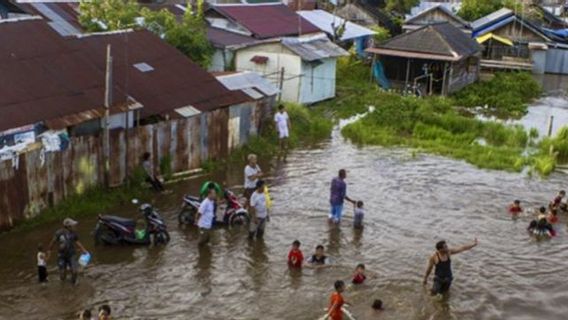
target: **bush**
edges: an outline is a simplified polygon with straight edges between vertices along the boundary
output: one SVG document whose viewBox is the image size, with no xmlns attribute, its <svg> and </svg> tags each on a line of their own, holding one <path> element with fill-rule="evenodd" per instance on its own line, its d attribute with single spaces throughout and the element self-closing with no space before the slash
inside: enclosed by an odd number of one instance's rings
<svg viewBox="0 0 568 320">
<path fill-rule="evenodd" d="M 517 73 L 496 73 L 494 78 L 489 81 L 479 82 L 471 85 L 453 95 L 457 105 L 469 108 L 489 106 L 481 111 L 486 115 L 493 115 L 502 118 L 519 118 L 526 114 L 528 105 L 532 100 L 538 97 L 541 93 L 541 87 L 532 77 L 529 73 L 521 72 Z"/>
</svg>

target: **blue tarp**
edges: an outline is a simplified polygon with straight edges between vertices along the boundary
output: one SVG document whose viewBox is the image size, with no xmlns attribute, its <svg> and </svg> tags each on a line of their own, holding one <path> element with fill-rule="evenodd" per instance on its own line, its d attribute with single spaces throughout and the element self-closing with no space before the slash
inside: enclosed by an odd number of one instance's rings
<svg viewBox="0 0 568 320">
<path fill-rule="evenodd" d="M 380 86 L 385 89 L 390 89 L 390 82 L 386 77 L 386 76 L 384 72 L 384 68 L 381 62 L 379 61 L 375 61 L 373 67 L 373 75 L 375 79 Z"/>
<path fill-rule="evenodd" d="M 563 38 L 568 38 L 568 29 L 561 29 L 555 30 L 543 28 L 544 31 L 553 35 Z"/>
</svg>

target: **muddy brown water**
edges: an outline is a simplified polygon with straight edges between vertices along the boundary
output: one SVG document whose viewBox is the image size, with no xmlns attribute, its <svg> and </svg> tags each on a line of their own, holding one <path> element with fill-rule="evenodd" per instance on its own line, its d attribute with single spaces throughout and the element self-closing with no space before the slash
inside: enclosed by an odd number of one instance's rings
<svg viewBox="0 0 568 320">
<path fill-rule="evenodd" d="M 463 162 L 423 154 L 413 155 L 409 150 L 372 147 L 359 148 L 342 139 L 337 129 L 330 140 L 313 148 L 294 151 L 286 163 L 263 162 L 265 169 L 270 168 L 270 187 L 274 205 L 264 241 L 248 242 L 245 232 L 222 229 L 215 230 L 210 247 L 198 251 L 196 230 L 178 227 L 176 217 L 182 193 L 195 193 L 205 177 L 173 185 L 174 194 L 152 199 L 168 222 L 172 240 L 166 247 L 95 247 L 90 234 L 95 224 L 95 218 L 80 219 L 79 237 L 93 255 L 93 263 L 83 274 L 77 287 L 58 281 L 53 258 L 49 263 L 50 283 L 40 288 L 35 279 L 35 248 L 39 242 L 47 243 L 59 224 L 44 225 L 27 232 L 10 233 L 0 236 L 0 319 L 73 319 L 76 312 L 84 308 L 110 303 L 116 319 L 317 319 L 323 315 L 334 280 L 349 280 L 356 263 L 365 263 L 371 276 L 365 284 L 344 294 L 353 305 L 350 309 L 357 319 L 439 319 L 565 319 L 568 312 L 567 218 L 563 216 L 556 228 L 559 236 L 549 241 L 536 242 L 524 231 L 531 217 L 525 216 L 513 221 L 506 213 L 507 204 L 518 197 L 527 209 L 544 204 L 561 188 L 566 188 L 566 175 L 554 174 L 548 179 L 529 178 L 522 174 L 477 169 Z M 480 246 L 452 258 L 455 279 L 449 297 L 442 301 L 431 298 L 421 284 L 427 258 L 433 251 L 435 242 L 445 238 L 452 247 L 469 242 L 476 236 Z M 340 168 L 348 168 L 348 195 L 366 202 L 365 229 L 359 233 L 350 227 L 352 208 L 346 207 L 346 217 L 340 229 L 327 224 L 329 181 Z M 303 252 L 307 257 L 318 244 L 323 244 L 333 263 L 332 269 L 289 271 L 286 264 L 286 256 L 293 239 L 301 239 Z M 242 184 L 242 167 L 237 167 L 216 174 L 214 178 L 234 187 Z M 116 208 L 112 213 L 134 217 L 135 208 L 130 203 Z M 371 312 L 370 305 L 375 297 L 383 300 L 387 309 L 379 314 Z"/>
</svg>

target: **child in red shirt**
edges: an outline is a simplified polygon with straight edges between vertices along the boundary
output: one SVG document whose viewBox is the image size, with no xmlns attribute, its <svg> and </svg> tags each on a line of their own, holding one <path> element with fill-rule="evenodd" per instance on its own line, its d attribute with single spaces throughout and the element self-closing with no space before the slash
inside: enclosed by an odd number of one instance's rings
<svg viewBox="0 0 568 320">
<path fill-rule="evenodd" d="M 299 268 L 301 268 L 303 263 L 304 257 L 302 252 L 300 249 L 300 245 L 301 245 L 300 241 L 296 240 L 295 240 L 292 245 L 292 249 L 290 251 L 288 255 L 288 263 L 290 267 Z"/>
<path fill-rule="evenodd" d="M 509 213 L 514 216 L 517 216 L 523 211 L 520 205 L 520 200 L 514 200 L 513 205 L 512 203 L 509 207 Z"/>
<path fill-rule="evenodd" d="M 352 283 L 355 284 L 363 284 L 366 279 L 365 270 L 365 265 L 363 264 L 358 264 L 356 268 L 353 276 Z"/>
<path fill-rule="evenodd" d="M 334 283 L 335 291 L 331 296 L 330 301 L 330 305 L 328 311 L 328 319 L 335 320 L 343 320 L 343 313 L 342 308 L 344 304 L 348 304 L 344 300 L 341 294 L 345 289 L 345 282 L 339 280 Z"/>
</svg>

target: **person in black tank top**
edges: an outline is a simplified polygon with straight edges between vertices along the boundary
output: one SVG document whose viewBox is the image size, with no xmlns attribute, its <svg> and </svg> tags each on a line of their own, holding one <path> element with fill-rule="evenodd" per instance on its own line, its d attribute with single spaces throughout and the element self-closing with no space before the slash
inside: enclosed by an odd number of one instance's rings
<svg viewBox="0 0 568 320">
<path fill-rule="evenodd" d="M 427 269 L 424 277 L 423 284 L 426 285 L 430 274 L 433 268 L 435 269 L 434 274 L 434 282 L 431 291 L 431 295 L 443 294 L 449 290 L 453 279 L 451 264 L 451 255 L 460 253 L 471 249 L 477 245 L 477 240 L 476 238 L 472 244 L 453 249 L 449 249 L 445 241 L 439 241 L 436 245 L 436 252 L 430 257 Z"/>
<path fill-rule="evenodd" d="M 313 267 L 320 268 L 329 266 L 328 265 L 328 260 L 327 255 L 326 257 L 324 253 L 324 249 L 323 245 L 317 245 L 315 254 L 310 257 L 307 262 L 308 262 L 308 266 Z"/>
</svg>

